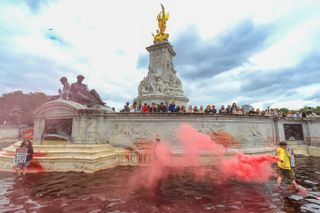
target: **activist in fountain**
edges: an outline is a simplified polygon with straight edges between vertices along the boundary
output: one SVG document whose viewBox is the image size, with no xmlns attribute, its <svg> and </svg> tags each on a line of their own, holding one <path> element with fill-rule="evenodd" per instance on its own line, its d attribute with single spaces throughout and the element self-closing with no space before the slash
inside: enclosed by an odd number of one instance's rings
<svg viewBox="0 0 320 213">
<path fill-rule="evenodd" d="M 20 148 L 25 150 L 23 154 L 24 154 L 23 158 L 24 157 L 23 161 L 20 162 L 20 160 L 16 165 L 16 171 L 18 175 L 25 175 L 27 171 L 27 168 L 29 164 L 33 157 L 34 152 L 32 144 L 30 140 L 25 140 L 21 143 Z"/>
<path fill-rule="evenodd" d="M 306 193 L 306 189 L 303 187 L 297 184 L 295 178 L 295 174 L 292 167 L 292 163 L 290 160 L 290 156 L 287 151 L 286 148 L 287 148 L 287 144 L 285 141 L 281 141 L 279 144 L 279 148 L 277 150 L 277 156 L 279 159 L 279 161 L 277 163 L 278 167 L 278 171 L 277 184 L 278 189 L 282 189 L 280 188 L 283 178 L 288 179 L 291 183 L 292 184 L 291 186 L 294 190 L 295 191 L 305 194 Z"/>
</svg>

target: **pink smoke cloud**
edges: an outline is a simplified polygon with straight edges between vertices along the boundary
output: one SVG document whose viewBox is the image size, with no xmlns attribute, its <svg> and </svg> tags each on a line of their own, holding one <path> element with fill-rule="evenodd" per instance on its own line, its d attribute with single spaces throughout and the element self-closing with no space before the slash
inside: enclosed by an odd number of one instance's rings
<svg viewBox="0 0 320 213">
<path fill-rule="evenodd" d="M 132 186 L 137 187 L 153 188 L 158 185 L 160 181 L 164 179 L 169 175 L 179 175 L 186 171 L 190 172 L 197 178 L 201 178 L 205 176 L 212 176 L 212 178 L 220 182 L 229 180 L 230 178 L 242 181 L 255 182 L 264 182 L 268 181 L 270 177 L 274 175 L 271 166 L 277 159 L 277 157 L 265 155 L 247 155 L 240 152 L 237 153 L 236 157 L 231 157 L 227 155 L 225 148 L 220 141 L 214 140 L 209 136 L 199 132 L 189 124 L 181 124 L 177 130 L 176 135 L 177 139 L 182 146 L 184 151 L 182 154 L 176 155 L 167 143 L 159 143 L 153 147 L 153 151 L 154 155 L 153 159 L 148 166 L 139 168 L 135 174 L 130 179 Z M 212 171 L 201 162 L 203 156 L 209 156 L 214 158 L 214 170 Z M 220 179 L 218 180 L 215 174 L 219 174 Z"/>
</svg>

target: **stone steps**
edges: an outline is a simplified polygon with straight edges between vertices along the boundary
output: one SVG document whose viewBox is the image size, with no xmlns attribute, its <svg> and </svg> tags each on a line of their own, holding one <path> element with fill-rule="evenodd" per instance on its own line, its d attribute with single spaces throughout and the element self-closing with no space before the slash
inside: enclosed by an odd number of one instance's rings
<svg viewBox="0 0 320 213">
<path fill-rule="evenodd" d="M 115 153 L 118 152 L 116 148 L 109 144 L 96 145 L 78 144 L 69 144 L 67 145 L 33 145 L 34 150 L 36 159 L 37 158 L 46 157 L 58 157 L 81 158 L 90 158 L 99 157 Z M 20 142 L 16 142 L 16 143 L 8 147 L 3 149 L 0 153 L 1 155 L 1 153 L 7 156 L 14 156 L 15 154 L 16 148 L 20 146 Z"/>
<path fill-rule="evenodd" d="M 102 169 L 113 167 L 119 164 L 123 154 L 127 150 L 120 148 L 116 148 L 109 144 L 65 144 L 45 145 L 41 145 L 33 144 L 34 152 L 34 157 L 31 163 L 35 163 L 45 171 L 76 171 L 93 172 Z M 3 164 L 0 164 L 0 170 L 13 171 L 14 165 L 15 167 L 14 161 L 15 151 L 18 146 L 22 143 L 19 141 L 10 146 L 3 149 L 0 153 L 0 160 Z M 36 172 L 40 169 L 36 169 L 35 172 Z M 29 168 L 33 171 L 35 169 Z"/>
<path fill-rule="evenodd" d="M 33 146 L 34 150 L 34 153 L 36 157 L 41 157 L 55 154 L 59 155 L 63 154 L 80 155 L 84 155 L 86 154 L 91 155 L 96 153 L 100 154 L 107 153 L 113 153 L 123 149 L 116 148 L 109 145 L 104 146 L 100 147 L 91 148 L 83 147 L 54 147 L 41 147 L 41 145 L 39 146 Z M 10 155 L 15 155 L 16 149 L 19 146 L 12 145 L 0 151 L 0 155 L 2 154 L 12 156 Z M 44 155 L 47 154 L 49 155 Z"/>
</svg>

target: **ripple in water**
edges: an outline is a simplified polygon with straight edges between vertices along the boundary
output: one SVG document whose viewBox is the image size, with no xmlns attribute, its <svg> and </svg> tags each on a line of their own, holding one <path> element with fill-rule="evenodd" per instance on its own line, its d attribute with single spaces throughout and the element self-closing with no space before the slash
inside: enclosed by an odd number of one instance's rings
<svg viewBox="0 0 320 213">
<path fill-rule="evenodd" d="M 320 179 L 320 171 L 319 158 L 312 158 L 302 157 L 297 159 L 297 181 L 308 189 L 308 194 L 303 196 L 290 192 L 284 184 L 282 192 L 276 192 L 274 178 L 265 184 L 241 182 L 233 180 L 221 183 L 214 181 L 212 177 L 196 178 L 186 172 L 178 176 L 169 176 L 152 190 L 140 188 L 134 190 L 127 179 L 138 170 L 133 167 L 119 167 L 90 174 L 71 172 L 62 173 L 52 172 L 48 173 L 28 174 L 22 177 L 18 177 L 11 173 L 0 172 L 0 206 L 1 212 L 88 212 L 92 213 L 105 212 L 111 212 L 115 213 L 126 212 L 205 212 L 285 212 L 320 212 L 320 194 L 318 186 Z"/>
</svg>

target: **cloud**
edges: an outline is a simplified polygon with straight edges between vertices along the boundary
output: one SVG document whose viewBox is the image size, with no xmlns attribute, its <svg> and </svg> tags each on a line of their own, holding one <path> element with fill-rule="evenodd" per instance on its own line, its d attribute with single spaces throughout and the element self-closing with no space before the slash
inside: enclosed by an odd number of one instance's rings
<svg viewBox="0 0 320 213">
<path fill-rule="evenodd" d="M 181 10 L 181 3 L 170 1 L 165 5 L 170 13 L 167 29 L 174 49 L 177 54 L 174 59 L 174 66 L 183 83 L 185 94 L 193 104 L 226 104 L 234 102 L 241 104 L 271 105 L 275 103 L 285 104 L 287 100 L 300 100 L 299 103 L 320 103 L 317 88 L 319 52 L 313 49 L 319 49 L 318 41 L 320 21 L 318 11 L 320 4 L 316 1 L 301 3 L 283 0 L 285 1 L 257 2 L 245 1 L 230 9 L 230 2 L 220 3 L 213 8 L 209 6 L 213 1 L 204 1 L 201 5 L 189 1 Z M 103 0 L 94 2 L 73 0 L 67 1 L 46 0 L 42 1 L 33 0 L 23 1 L 13 0 L 11 1 L 0 1 L 0 48 L 0 89 L 1 93 L 22 90 L 27 92 L 40 91 L 50 94 L 56 94 L 57 89 L 61 87 L 59 80 L 61 76 L 67 76 L 72 84 L 77 74 L 81 73 L 86 76 L 85 82 L 90 89 L 95 89 L 105 101 L 119 107 L 136 97 L 138 84 L 148 72 L 149 55 L 145 48 L 153 43 L 150 33 L 156 29 L 156 15 L 159 9 L 159 3 L 150 1 L 136 2 L 126 2 L 127 6 L 123 7 L 122 1 L 112 3 Z"/>
<path fill-rule="evenodd" d="M 149 55 L 147 54 L 142 54 L 138 57 L 137 66 L 138 70 L 140 68 L 147 68 L 149 64 Z"/>
<path fill-rule="evenodd" d="M 272 26 L 267 24 L 255 25 L 251 19 L 245 19 L 232 28 L 213 38 L 206 40 L 202 40 L 199 36 L 195 28 L 190 28 L 184 32 L 182 32 L 180 37 L 176 40 L 172 42 L 177 53 L 175 60 L 175 62 L 178 72 L 180 72 L 183 78 L 187 80 L 192 79 L 198 79 L 212 77 L 218 74 L 235 68 L 247 63 L 249 58 L 266 47 L 266 43 L 269 35 L 271 34 L 273 30 Z"/>
<path fill-rule="evenodd" d="M 64 45 L 65 47 L 66 43 L 63 38 L 57 35 L 56 33 L 52 32 L 52 30 L 49 31 L 51 32 L 46 33 L 46 37 L 52 41 L 53 42 L 60 45 Z"/>
<path fill-rule="evenodd" d="M 317 49 L 310 52 L 299 61 L 295 65 L 288 67 L 281 67 L 273 70 L 261 69 L 252 64 L 225 72 L 209 78 L 192 81 L 184 82 L 184 88 L 187 95 L 192 98 L 190 104 L 203 105 L 209 104 L 222 105 L 230 104 L 234 101 L 240 105 L 250 104 L 256 107 L 265 108 L 269 106 L 277 106 L 292 108 L 298 108 L 307 105 L 315 106 L 320 105 L 319 99 L 320 85 L 318 80 L 320 77 L 320 65 L 318 62 L 320 59 L 320 53 Z M 292 104 L 295 99 L 297 104 Z M 289 103 L 291 105 L 285 105 Z"/>
<path fill-rule="evenodd" d="M 28 6 L 30 10 L 34 12 L 38 12 L 41 8 L 42 7 L 47 5 L 54 0 L 26 0 L 24 1 L 27 6 Z"/>
<path fill-rule="evenodd" d="M 12 54 L 9 52 L 0 52 L 0 61 L 3 61 L 0 64 L 0 90 L 4 92 L 9 92 L 19 90 L 26 92 L 32 92 L 36 91 L 40 92 L 44 92 L 50 95 L 54 95 L 57 90 L 60 86 L 59 79 L 66 73 L 73 73 L 72 69 L 67 66 L 57 63 L 49 59 L 40 57 L 29 54 Z"/>
<path fill-rule="evenodd" d="M 319 65 L 320 58 L 320 53 L 316 51 L 303 58 L 299 64 L 293 67 L 288 67 L 275 70 L 258 70 L 254 72 L 245 72 L 240 74 L 239 76 L 244 82 L 241 87 L 240 92 L 248 93 L 254 95 L 259 93 L 268 94 L 282 94 L 295 88 L 319 82 L 318 80 L 320 77 L 320 63 Z"/>
</svg>

